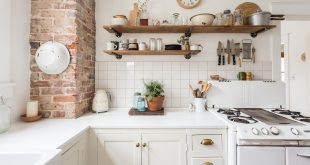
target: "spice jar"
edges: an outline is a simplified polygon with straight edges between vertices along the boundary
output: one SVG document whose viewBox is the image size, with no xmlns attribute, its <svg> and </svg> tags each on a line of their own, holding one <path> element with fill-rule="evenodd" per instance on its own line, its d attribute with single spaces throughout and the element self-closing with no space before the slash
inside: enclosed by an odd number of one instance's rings
<svg viewBox="0 0 310 165">
<path fill-rule="evenodd" d="M 233 15 L 230 10 L 225 10 L 224 13 L 223 18 L 224 16 L 225 24 L 223 25 L 228 26 L 232 26 L 233 24 Z"/>
<path fill-rule="evenodd" d="M 6 105 L 5 101 L 4 100 L 3 96 L 0 96 L 0 133 L 2 133 L 8 131 L 10 127 L 11 111 L 10 107 Z"/>
<path fill-rule="evenodd" d="M 172 16 L 171 20 L 171 24 L 174 25 L 179 25 L 181 21 L 180 20 L 180 14 L 178 13 L 174 13 Z"/>
</svg>

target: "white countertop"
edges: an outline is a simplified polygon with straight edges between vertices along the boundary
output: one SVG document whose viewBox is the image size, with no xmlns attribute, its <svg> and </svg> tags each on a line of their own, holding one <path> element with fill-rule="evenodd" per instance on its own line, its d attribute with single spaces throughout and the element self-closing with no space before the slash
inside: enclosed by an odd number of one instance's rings
<svg viewBox="0 0 310 165">
<path fill-rule="evenodd" d="M 52 148 L 54 149 L 59 148 L 75 137 L 80 135 L 90 127 L 93 128 L 150 128 L 148 129 L 157 128 L 189 128 L 228 128 L 225 123 L 209 112 L 197 113 L 188 112 L 182 109 L 168 110 L 164 116 L 129 116 L 126 109 L 115 109 L 105 113 L 99 114 L 89 113 L 77 119 L 47 119 L 32 123 L 17 123 L 13 124 L 10 130 L 4 134 L 0 134 L 0 148 Z"/>
</svg>

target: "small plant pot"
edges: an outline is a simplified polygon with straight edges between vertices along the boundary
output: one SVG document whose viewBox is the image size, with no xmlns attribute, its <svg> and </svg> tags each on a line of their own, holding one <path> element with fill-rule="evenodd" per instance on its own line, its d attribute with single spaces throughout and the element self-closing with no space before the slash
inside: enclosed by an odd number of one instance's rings
<svg viewBox="0 0 310 165">
<path fill-rule="evenodd" d="M 165 97 L 163 96 L 159 96 L 161 97 L 152 97 L 154 98 L 150 101 L 147 101 L 148 107 L 149 110 L 152 111 L 157 111 L 162 110 Z"/>
</svg>

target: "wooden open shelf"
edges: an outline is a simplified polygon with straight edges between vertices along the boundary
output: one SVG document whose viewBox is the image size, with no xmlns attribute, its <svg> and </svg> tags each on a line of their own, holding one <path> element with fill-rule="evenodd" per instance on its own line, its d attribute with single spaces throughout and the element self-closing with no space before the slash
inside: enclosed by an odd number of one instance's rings
<svg viewBox="0 0 310 165">
<path fill-rule="evenodd" d="M 104 26 L 103 28 L 106 30 L 111 33 L 115 33 L 117 37 L 121 37 L 122 33 L 184 33 L 190 36 L 192 32 L 193 33 L 247 33 L 251 34 L 252 37 L 256 37 L 258 33 L 261 33 L 267 31 L 276 27 L 275 25 L 261 26 L 251 26 L 247 25 L 243 26 L 201 26 L 181 25 L 169 25 L 165 26 Z"/>
<path fill-rule="evenodd" d="M 183 55 L 186 59 L 190 59 L 192 55 L 196 55 L 200 53 L 202 51 L 200 50 L 191 51 L 177 50 L 172 50 L 154 51 L 145 51 L 127 50 L 116 50 L 114 51 L 103 51 L 106 53 L 110 55 L 112 55 L 116 56 L 117 59 L 121 59 L 123 55 Z"/>
</svg>

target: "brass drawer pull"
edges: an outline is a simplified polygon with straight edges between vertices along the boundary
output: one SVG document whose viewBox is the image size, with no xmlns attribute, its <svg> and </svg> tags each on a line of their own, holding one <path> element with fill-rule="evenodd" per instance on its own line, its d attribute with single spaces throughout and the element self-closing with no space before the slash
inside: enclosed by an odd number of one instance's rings
<svg viewBox="0 0 310 165">
<path fill-rule="evenodd" d="M 137 142 L 136 147 L 140 147 L 140 143 L 138 143 Z"/>
<path fill-rule="evenodd" d="M 207 163 L 203 163 L 202 165 L 213 165 L 213 163 L 209 162 L 205 162 Z"/>
<path fill-rule="evenodd" d="M 213 139 L 203 139 L 201 142 L 202 145 L 212 145 L 215 143 L 211 140 Z"/>
</svg>

